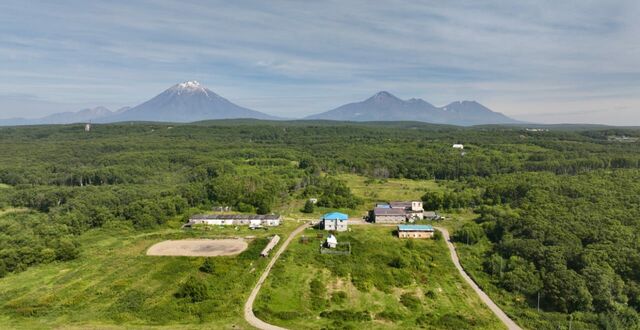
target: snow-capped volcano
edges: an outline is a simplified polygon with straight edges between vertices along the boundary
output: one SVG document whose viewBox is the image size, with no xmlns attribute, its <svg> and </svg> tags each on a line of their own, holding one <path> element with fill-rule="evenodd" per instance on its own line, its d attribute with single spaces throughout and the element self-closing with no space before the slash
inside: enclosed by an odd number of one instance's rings
<svg viewBox="0 0 640 330">
<path fill-rule="evenodd" d="M 277 119 L 263 113 L 239 106 L 231 102 L 208 89 L 196 81 L 187 81 L 175 85 L 153 98 L 124 112 L 108 118 L 108 122 L 123 121 L 155 121 L 178 122 L 191 122 L 204 120 L 217 119 L 251 118 L 258 119 Z"/>
</svg>

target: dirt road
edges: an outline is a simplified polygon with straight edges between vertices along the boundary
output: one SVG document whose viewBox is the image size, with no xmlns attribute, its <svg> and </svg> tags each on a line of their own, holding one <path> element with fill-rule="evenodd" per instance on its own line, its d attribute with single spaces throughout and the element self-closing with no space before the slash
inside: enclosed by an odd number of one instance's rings
<svg viewBox="0 0 640 330">
<path fill-rule="evenodd" d="M 253 312 L 253 305 L 258 293 L 260 290 L 262 285 L 266 279 L 275 263 L 279 257 L 286 249 L 290 242 L 300 233 L 310 225 L 309 223 L 305 223 L 294 230 L 282 244 L 265 269 L 251 293 L 244 307 L 244 317 L 247 322 L 258 329 L 269 330 L 286 330 L 284 328 L 269 324 L 257 318 Z"/>
<path fill-rule="evenodd" d="M 445 239 L 451 255 L 451 258 L 455 266 L 458 270 L 460 274 L 464 279 L 472 288 L 480 298 L 503 323 L 511 330 L 521 330 L 521 328 L 502 311 L 488 296 L 470 277 L 463 269 L 459 261 L 455 246 L 451 242 L 449 233 L 445 228 L 439 227 L 434 227 L 438 230 L 441 231 Z"/>
</svg>

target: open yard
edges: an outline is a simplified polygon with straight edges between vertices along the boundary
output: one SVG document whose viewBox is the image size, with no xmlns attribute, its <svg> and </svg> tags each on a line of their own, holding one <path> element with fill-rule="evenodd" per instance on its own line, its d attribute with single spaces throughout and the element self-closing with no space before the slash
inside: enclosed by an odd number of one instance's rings
<svg viewBox="0 0 640 330">
<path fill-rule="evenodd" d="M 349 255 L 321 255 L 318 249 L 323 240 L 316 237 L 317 231 L 307 230 L 302 234 L 312 239 L 306 244 L 298 240 L 293 242 L 277 263 L 262 289 L 254 307 L 256 315 L 267 322 L 285 327 L 317 329 L 328 328 L 354 328 L 399 329 L 422 327 L 433 329 L 502 329 L 502 325 L 460 278 L 451 261 L 444 241 L 424 240 L 401 240 L 393 236 L 393 227 L 353 226 L 351 232 L 338 234 L 338 241 L 351 243 L 353 253 Z"/>
<path fill-rule="evenodd" d="M 227 256 L 236 255 L 247 249 L 248 245 L 243 239 L 186 239 L 184 240 L 169 240 L 158 243 L 150 247 L 147 251 L 147 255 L 154 256 L 201 256 L 205 257 L 218 256 Z"/>
</svg>

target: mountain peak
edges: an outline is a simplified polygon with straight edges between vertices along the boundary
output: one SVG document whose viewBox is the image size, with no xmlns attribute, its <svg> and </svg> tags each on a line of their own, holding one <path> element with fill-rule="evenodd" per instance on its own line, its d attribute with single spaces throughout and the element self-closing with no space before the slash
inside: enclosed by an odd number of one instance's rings
<svg viewBox="0 0 640 330">
<path fill-rule="evenodd" d="M 174 86 L 180 89 L 201 89 L 203 88 L 199 82 L 194 80 L 192 81 L 188 81 L 180 83 Z"/>
<path fill-rule="evenodd" d="M 390 100 L 397 101 L 401 101 L 399 98 L 390 93 L 386 91 L 380 91 L 378 92 L 368 99 L 368 101 L 379 102 L 384 102 Z"/>
<path fill-rule="evenodd" d="M 395 96 L 387 91 L 379 91 L 372 97 L 379 98 L 396 98 Z"/>
<path fill-rule="evenodd" d="M 185 95 L 200 94 L 209 98 L 222 98 L 216 94 L 197 81 L 193 80 L 191 81 L 187 81 L 177 84 L 165 91 L 170 94 L 178 95 L 187 94 Z"/>
<path fill-rule="evenodd" d="M 271 116 L 239 106 L 220 96 L 205 87 L 197 81 L 186 81 L 174 85 L 160 94 L 145 102 L 111 117 L 112 121 L 155 121 L 178 122 L 193 122 L 203 120 L 244 118 L 267 119 L 276 119 Z"/>
</svg>

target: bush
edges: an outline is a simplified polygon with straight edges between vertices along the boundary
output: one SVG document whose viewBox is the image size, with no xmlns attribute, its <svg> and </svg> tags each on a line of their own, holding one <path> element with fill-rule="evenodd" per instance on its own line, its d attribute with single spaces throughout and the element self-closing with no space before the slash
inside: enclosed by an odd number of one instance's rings
<svg viewBox="0 0 640 330">
<path fill-rule="evenodd" d="M 206 258 L 202 265 L 201 265 L 199 269 L 200 271 L 205 273 L 212 274 L 215 272 L 215 265 L 211 258 Z"/>
<path fill-rule="evenodd" d="M 421 306 L 421 300 L 411 293 L 404 293 L 400 298 L 400 303 L 406 307 L 412 310 L 416 310 L 417 309 Z"/>
<path fill-rule="evenodd" d="M 176 297 L 181 298 L 186 298 L 192 302 L 198 302 L 203 301 L 209 298 L 208 287 L 206 283 L 202 280 L 196 277 L 192 276 L 181 286 L 176 294 Z"/>
<path fill-rule="evenodd" d="M 387 264 L 391 267 L 399 269 L 405 268 L 409 266 L 409 262 L 405 257 L 399 256 L 395 256 L 397 257 L 392 258 L 392 260 Z"/>
<path fill-rule="evenodd" d="M 399 321 L 405 318 L 405 317 L 406 316 L 401 313 L 394 311 L 385 310 L 377 314 L 376 313 L 376 318 L 396 322 L 394 321 Z"/>
<path fill-rule="evenodd" d="M 439 230 L 435 230 L 434 232 L 433 239 L 437 241 L 439 241 L 443 240 L 443 235 Z"/>
<path fill-rule="evenodd" d="M 339 310 L 334 310 L 330 311 L 324 311 L 320 313 L 321 317 L 333 320 L 345 321 L 347 322 L 352 321 L 363 322 L 367 321 L 371 321 L 372 319 L 370 312 L 366 311 L 361 311 Z"/>
<path fill-rule="evenodd" d="M 347 296 L 346 292 L 342 291 L 337 291 L 332 294 L 331 300 L 333 303 L 340 304 L 346 301 L 347 297 Z"/>
</svg>

